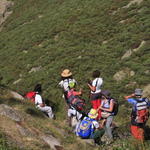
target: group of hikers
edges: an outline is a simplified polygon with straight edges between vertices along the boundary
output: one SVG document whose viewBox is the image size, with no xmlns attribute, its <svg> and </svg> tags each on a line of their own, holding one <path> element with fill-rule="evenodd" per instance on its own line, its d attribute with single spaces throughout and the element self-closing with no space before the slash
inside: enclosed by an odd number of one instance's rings
<svg viewBox="0 0 150 150">
<path fill-rule="evenodd" d="M 112 143 L 114 139 L 113 134 L 113 130 L 114 126 L 113 120 L 114 116 L 118 114 L 118 107 L 119 105 L 117 100 L 111 97 L 110 91 L 101 89 L 103 84 L 103 79 L 101 78 L 101 74 L 99 70 L 95 70 L 92 75 L 93 79 L 88 81 L 87 85 L 90 90 L 90 97 L 91 109 L 86 114 L 85 109 L 85 101 L 82 97 L 82 88 L 78 92 L 76 89 L 77 81 L 73 77 L 73 73 L 68 69 L 66 69 L 61 72 L 61 76 L 62 80 L 57 84 L 62 88 L 63 92 L 63 98 L 65 99 L 67 111 L 69 126 L 73 127 L 73 131 L 75 135 L 80 137 L 83 139 L 93 139 L 95 143 L 99 145 L 103 143 L 108 143 L 108 144 Z M 148 98 L 142 98 L 142 89 L 135 89 L 134 93 L 128 96 L 126 96 L 123 98 L 133 105 L 131 116 L 131 133 L 135 139 L 142 141 L 144 140 L 144 128 L 147 121 L 149 117 L 149 111 L 150 103 Z M 32 100 L 35 104 L 38 109 L 47 114 L 49 118 L 53 119 L 54 115 L 51 107 L 44 104 L 41 95 L 42 90 L 40 84 L 35 86 L 34 91 L 27 93 L 25 97 Z M 75 123 L 72 125 L 73 119 L 75 119 Z"/>
</svg>

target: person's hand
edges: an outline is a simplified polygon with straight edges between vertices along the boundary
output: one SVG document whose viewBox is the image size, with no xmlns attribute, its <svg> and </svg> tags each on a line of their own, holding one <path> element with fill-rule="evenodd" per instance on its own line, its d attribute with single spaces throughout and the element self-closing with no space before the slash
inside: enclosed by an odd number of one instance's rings
<svg viewBox="0 0 150 150">
<path fill-rule="evenodd" d="M 130 95 L 133 97 L 136 95 L 134 93 Z"/>
</svg>

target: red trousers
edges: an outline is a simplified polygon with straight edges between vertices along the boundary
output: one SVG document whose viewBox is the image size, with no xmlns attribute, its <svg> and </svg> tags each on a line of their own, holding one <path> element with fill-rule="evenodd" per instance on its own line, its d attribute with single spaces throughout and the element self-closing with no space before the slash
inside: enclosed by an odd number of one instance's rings
<svg viewBox="0 0 150 150">
<path fill-rule="evenodd" d="M 91 103 L 93 109 L 98 109 L 98 108 L 101 104 L 101 100 L 99 99 L 95 100 L 92 100 Z M 95 119 L 98 120 L 101 118 L 101 110 L 99 110 L 98 113 L 98 117 Z"/>
<path fill-rule="evenodd" d="M 134 137 L 136 139 L 140 140 L 144 140 L 144 129 L 137 126 L 131 125 L 131 133 Z"/>
</svg>

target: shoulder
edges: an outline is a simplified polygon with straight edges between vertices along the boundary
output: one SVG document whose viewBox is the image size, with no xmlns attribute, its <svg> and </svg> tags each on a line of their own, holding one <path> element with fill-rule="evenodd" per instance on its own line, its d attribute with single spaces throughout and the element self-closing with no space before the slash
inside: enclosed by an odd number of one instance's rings
<svg viewBox="0 0 150 150">
<path fill-rule="evenodd" d="M 40 94 L 36 94 L 35 97 L 37 99 L 42 99 L 41 95 Z"/>
<path fill-rule="evenodd" d="M 137 102 L 135 98 L 128 98 L 127 101 L 132 104 L 136 104 Z"/>
</svg>

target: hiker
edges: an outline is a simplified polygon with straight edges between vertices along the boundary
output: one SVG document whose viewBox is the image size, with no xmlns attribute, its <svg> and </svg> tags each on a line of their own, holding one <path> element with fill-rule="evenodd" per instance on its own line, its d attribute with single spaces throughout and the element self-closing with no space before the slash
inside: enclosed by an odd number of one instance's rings
<svg viewBox="0 0 150 150">
<path fill-rule="evenodd" d="M 149 100 L 147 98 L 143 98 L 142 95 L 142 91 L 143 93 L 142 89 L 135 89 L 135 92 L 132 94 L 128 96 L 123 97 L 126 99 L 124 100 L 126 100 L 133 105 L 132 109 L 131 118 L 131 133 L 135 139 L 137 139 L 143 141 L 144 139 L 144 127 L 149 117 L 149 113 L 148 109 L 150 105 Z"/>
<path fill-rule="evenodd" d="M 68 110 L 69 125 L 69 126 L 73 128 L 73 131 L 75 134 L 76 128 L 81 121 L 86 115 L 87 114 L 78 111 L 73 107 L 71 106 Z"/>
<path fill-rule="evenodd" d="M 63 89 L 63 96 L 67 102 L 67 93 L 69 89 L 69 87 L 68 87 L 70 82 L 73 82 L 77 84 L 76 80 L 74 78 L 73 80 L 72 73 L 69 69 L 64 69 L 61 74 L 61 76 L 62 80 L 60 81 L 58 85 Z"/>
<path fill-rule="evenodd" d="M 78 91 L 77 92 L 75 88 L 76 84 L 74 82 L 70 82 L 69 85 L 69 91 L 67 93 L 67 102 L 70 107 L 74 107 L 77 111 L 83 111 L 85 104 L 85 100 L 80 97 L 82 94 L 82 89 L 81 89 Z"/>
<path fill-rule="evenodd" d="M 91 109 L 89 113 L 88 112 L 88 117 L 84 117 L 82 121 L 78 125 L 76 129 L 76 135 L 82 138 L 83 139 L 93 139 L 95 143 L 99 145 L 102 144 L 101 139 L 102 135 L 104 134 L 104 130 L 100 128 L 100 126 L 96 119 L 98 115 L 97 110 L 95 109 Z"/>
<path fill-rule="evenodd" d="M 41 95 L 40 95 L 42 92 L 41 84 L 37 84 L 34 89 L 35 93 L 36 91 L 35 100 L 35 104 L 38 109 L 47 114 L 49 118 L 53 119 L 54 117 L 54 113 L 53 115 L 52 108 L 50 106 L 46 106 L 46 105 L 43 101 Z"/>
<path fill-rule="evenodd" d="M 88 86 L 90 89 L 91 90 L 90 97 L 91 102 L 93 110 L 94 109 L 98 109 L 98 107 L 99 107 L 101 103 L 100 96 L 101 91 L 101 87 L 103 83 L 103 79 L 100 77 L 100 73 L 101 74 L 99 70 L 95 70 L 92 75 L 92 76 L 94 79 L 91 83 L 90 79 L 88 82 Z M 99 110 L 98 113 L 98 118 L 96 119 L 100 119 L 101 117 L 101 110 Z"/>
<path fill-rule="evenodd" d="M 101 92 L 101 96 L 102 94 L 101 99 L 102 101 L 100 106 L 99 109 L 101 109 L 102 113 L 101 111 L 101 115 L 102 119 L 104 119 L 102 124 L 104 125 L 105 131 L 105 136 L 104 136 L 107 143 L 111 143 L 113 140 L 112 128 L 111 127 L 114 115 L 115 115 L 113 111 L 114 107 L 114 98 L 113 100 L 110 96 L 110 92 L 106 90 L 102 91 Z"/>
</svg>

